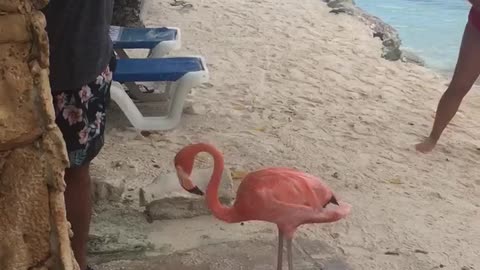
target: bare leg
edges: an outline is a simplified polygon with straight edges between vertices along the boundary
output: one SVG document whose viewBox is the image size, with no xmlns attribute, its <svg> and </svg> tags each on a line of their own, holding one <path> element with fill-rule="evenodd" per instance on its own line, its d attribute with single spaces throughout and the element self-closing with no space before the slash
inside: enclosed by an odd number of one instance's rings
<svg viewBox="0 0 480 270">
<path fill-rule="evenodd" d="M 292 239 L 287 239 L 287 254 L 288 266 L 288 270 L 293 270 L 293 261 L 292 244 Z"/>
<path fill-rule="evenodd" d="M 87 270 L 87 246 L 90 222 L 92 212 L 91 191 L 89 169 L 89 165 L 85 165 L 77 168 L 67 169 L 65 175 L 66 188 L 65 195 L 65 199 L 67 214 L 67 218 L 71 224 L 74 235 L 72 239 L 72 248 L 76 259 L 79 264 L 81 270 Z"/>
<path fill-rule="evenodd" d="M 416 145 L 417 152 L 427 153 L 433 150 L 445 128 L 455 115 L 463 99 L 472 87 L 480 73 L 480 33 L 476 28 L 469 24 L 467 24 L 464 34 L 456 67 L 452 80 L 449 87 L 443 95 L 438 105 L 437 111 L 433 127 L 429 137 L 422 142 Z"/>
<path fill-rule="evenodd" d="M 278 247 L 277 264 L 277 270 L 282 270 L 283 256 L 283 244 L 284 238 L 283 234 L 279 229 L 278 240 Z"/>
</svg>

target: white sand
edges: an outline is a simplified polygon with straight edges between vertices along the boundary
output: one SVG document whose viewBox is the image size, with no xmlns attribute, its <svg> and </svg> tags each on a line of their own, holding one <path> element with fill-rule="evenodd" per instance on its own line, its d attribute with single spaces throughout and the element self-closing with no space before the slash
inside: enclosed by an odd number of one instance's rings
<svg viewBox="0 0 480 270">
<path fill-rule="evenodd" d="M 172 171 L 172 159 L 176 151 L 190 142 L 211 142 L 224 152 L 227 166 L 241 170 L 251 170 L 270 165 L 295 167 L 324 178 L 339 195 L 354 206 L 352 215 L 344 221 L 330 226 L 314 226 L 303 229 L 302 234 L 318 238 L 344 250 L 350 264 L 356 269 L 432 269 L 441 265 L 448 269 L 459 269 L 464 266 L 480 266 L 480 153 L 478 149 L 480 96 L 472 92 L 432 155 L 419 155 L 412 146 L 428 133 L 438 100 L 447 82 L 431 71 L 414 65 L 380 59 L 381 42 L 371 37 L 370 30 L 351 16 L 329 14 L 329 10 L 321 0 L 201 0 L 192 2 L 193 8 L 172 7 L 167 0 L 146 1 L 144 15 L 147 26 L 179 26 L 183 34 L 183 48 L 175 55 L 198 54 L 205 56 L 211 73 L 210 85 L 195 90 L 190 100 L 200 108 L 198 115 L 185 115 L 178 129 L 143 138 L 121 126 L 126 119 L 111 124 L 107 145 L 95 164 L 94 177 L 124 181 L 133 194 L 141 187 L 151 182 L 161 171 Z M 398 249 L 400 256 L 385 256 L 383 252 Z M 337 240 L 327 236 L 333 230 L 341 235 Z M 125 159 L 125 165 L 115 168 L 111 165 Z M 415 249 L 425 250 L 428 254 L 414 253 Z M 123 117 L 119 111 L 114 111 L 114 118 Z"/>
</svg>

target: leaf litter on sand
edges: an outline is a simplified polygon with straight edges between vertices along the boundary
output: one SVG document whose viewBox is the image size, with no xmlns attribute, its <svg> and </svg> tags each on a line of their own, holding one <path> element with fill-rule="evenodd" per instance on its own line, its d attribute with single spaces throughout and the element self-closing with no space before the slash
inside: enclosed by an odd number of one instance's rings
<svg viewBox="0 0 480 270">
<path fill-rule="evenodd" d="M 258 127 L 253 130 L 261 132 L 266 132 L 266 127 Z"/>
<path fill-rule="evenodd" d="M 388 183 L 398 185 L 400 185 L 404 183 L 400 180 L 402 179 L 397 178 L 393 178 L 393 179 L 388 180 Z"/>
<path fill-rule="evenodd" d="M 242 181 L 248 174 L 248 172 L 243 170 L 231 169 L 231 176 L 234 181 Z"/>
</svg>

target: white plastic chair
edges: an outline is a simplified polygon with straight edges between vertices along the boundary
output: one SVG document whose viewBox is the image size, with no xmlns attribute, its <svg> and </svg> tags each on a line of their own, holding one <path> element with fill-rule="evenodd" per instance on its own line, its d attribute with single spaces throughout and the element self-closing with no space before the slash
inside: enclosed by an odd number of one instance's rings
<svg viewBox="0 0 480 270">
<path fill-rule="evenodd" d="M 118 59 L 117 66 L 113 78 L 111 90 L 111 97 L 118 105 L 132 125 L 137 129 L 142 130 L 167 130 L 175 128 L 180 122 L 186 97 L 192 88 L 209 81 L 209 74 L 204 57 L 198 56 L 190 56 L 188 57 L 174 57 L 138 59 Z M 169 95 L 167 115 L 163 116 L 145 117 L 122 87 L 122 83 L 137 81 L 166 82 L 169 89 Z"/>
</svg>

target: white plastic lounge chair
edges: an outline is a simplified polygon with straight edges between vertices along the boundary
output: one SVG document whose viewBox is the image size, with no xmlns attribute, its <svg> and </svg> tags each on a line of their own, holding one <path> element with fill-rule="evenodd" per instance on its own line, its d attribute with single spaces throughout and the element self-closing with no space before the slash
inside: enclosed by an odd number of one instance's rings
<svg viewBox="0 0 480 270">
<path fill-rule="evenodd" d="M 111 97 L 119 106 L 130 122 L 136 129 L 143 130 L 167 130 L 172 129 L 177 126 L 180 121 L 182 114 L 185 100 L 191 88 L 207 82 L 209 78 L 209 73 L 205 61 L 202 57 L 192 56 L 190 57 L 173 57 L 157 58 L 135 59 L 119 59 L 113 76 L 113 80 L 111 91 Z M 139 110 L 122 87 L 121 83 L 137 81 L 152 82 L 167 82 L 167 88 L 171 89 L 167 115 L 163 116 L 147 117 L 143 116 Z"/>
<path fill-rule="evenodd" d="M 181 32 L 179 28 L 173 27 L 147 28 L 137 28 L 114 26 L 110 26 L 110 36 L 113 42 L 113 46 L 117 54 L 121 58 L 130 58 L 125 51 L 125 49 L 149 49 L 148 58 L 161 58 L 168 54 L 173 50 L 178 50 L 181 46 Z M 136 100 L 144 102 L 153 102 L 166 100 L 165 95 L 141 92 L 139 85 L 133 82 L 126 82 L 125 85 L 128 89 L 130 95 Z M 161 88 L 161 84 L 154 84 L 155 89 Z"/>
</svg>

